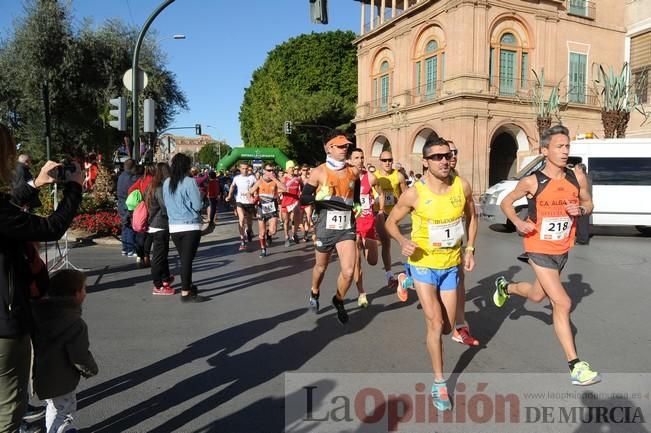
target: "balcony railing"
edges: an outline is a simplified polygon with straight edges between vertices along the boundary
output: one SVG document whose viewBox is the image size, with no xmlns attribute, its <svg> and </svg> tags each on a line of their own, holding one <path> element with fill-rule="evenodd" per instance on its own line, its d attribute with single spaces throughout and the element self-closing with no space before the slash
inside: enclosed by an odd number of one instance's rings
<svg viewBox="0 0 651 433">
<path fill-rule="evenodd" d="M 371 101 L 369 109 L 370 109 L 370 114 L 374 114 L 383 113 L 388 111 L 390 107 L 391 96 L 387 95 Z"/>
<path fill-rule="evenodd" d="M 596 17 L 596 6 L 594 2 L 590 0 L 567 0 L 567 10 L 569 15 L 577 16 L 594 20 Z"/>
<path fill-rule="evenodd" d="M 440 98 L 443 85 L 443 81 L 439 80 L 432 82 L 423 84 L 417 87 L 413 88 L 408 91 L 408 102 L 412 105 L 435 100 Z"/>
<path fill-rule="evenodd" d="M 526 98 L 531 97 L 531 90 L 533 87 L 535 82 L 528 80 L 522 80 L 509 77 L 500 76 L 496 76 L 489 80 L 490 93 L 494 95 L 509 97 Z"/>
</svg>

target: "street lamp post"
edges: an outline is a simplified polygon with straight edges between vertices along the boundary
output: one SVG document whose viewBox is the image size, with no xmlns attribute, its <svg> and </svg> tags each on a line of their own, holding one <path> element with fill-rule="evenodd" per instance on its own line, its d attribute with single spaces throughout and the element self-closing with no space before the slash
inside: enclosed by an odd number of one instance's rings
<svg viewBox="0 0 651 433">
<path fill-rule="evenodd" d="M 217 141 L 218 145 L 218 165 L 221 159 L 221 143 L 218 139 Z M 207 127 L 212 128 L 216 130 L 218 130 L 215 126 L 209 125 L 204 125 Z"/>
<path fill-rule="evenodd" d="M 149 17 L 143 26 L 138 36 L 134 50 L 132 65 L 132 81 L 133 85 L 132 92 L 132 136 L 134 144 L 134 158 L 137 162 L 140 158 L 139 139 L 139 127 L 138 104 L 139 83 L 138 80 L 138 60 L 141 46 L 147 31 L 154 20 L 164 9 L 176 0 L 164 0 L 154 12 Z"/>
</svg>

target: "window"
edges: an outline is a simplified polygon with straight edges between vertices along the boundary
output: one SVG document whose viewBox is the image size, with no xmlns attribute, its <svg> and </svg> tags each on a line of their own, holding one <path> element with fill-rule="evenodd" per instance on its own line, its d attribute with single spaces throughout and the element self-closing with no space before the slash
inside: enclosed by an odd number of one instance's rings
<svg viewBox="0 0 651 433">
<path fill-rule="evenodd" d="M 372 96 L 373 98 L 372 107 L 374 111 L 386 112 L 388 109 L 391 92 L 390 90 L 391 86 L 391 77 L 392 71 L 388 61 L 386 60 L 381 62 L 376 74 L 372 78 Z"/>
<path fill-rule="evenodd" d="M 573 15 L 584 16 L 588 16 L 588 0 L 569 0 L 569 8 L 568 12 Z"/>
<path fill-rule="evenodd" d="M 651 78 L 650 70 L 651 72 L 651 31 L 646 32 L 632 37 L 630 44 L 630 67 L 635 87 L 635 91 L 639 102 L 645 104 L 650 102 L 651 92 L 651 88 L 649 81 Z"/>
<path fill-rule="evenodd" d="M 574 53 L 570 53 L 569 80 L 569 85 L 568 98 L 569 102 L 585 104 L 586 102 L 586 78 L 587 56 L 584 54 Z"/>
<path fill-rule="evenodd" d="M 588 158 L 589 175 L 591 176 L 593 185 L 651 185 L 651 158 L 632 158 L 623 157 L 619 158 Z"/>
<path fill-rule="evenodd" d="M 415 76 L 416 88 L 414 94 L 423 96 L 421 100 L 428 100 L 436 98 L 437 92 L 439 88 L 439 81 L 443 79 L 445 54 L 436 40 L 430 40 L 425 46 L 424 53 L 419 57 L 415 63 Z"/>
<path fill-rule="evenodd" d="M 528 53 L 524 51 L 519 41 L 513 33 L 507 32 L 502 35 L 499 40 L 499 44 L 492 46 L 490 50 L 489 77 L 490 86 L 499 85 L 499 95 L 514 96 L 517 90 L 523 88 L 527 88 L 528 72 Z M 492 76 L 497 72 L 497 77 Z"/>
</svg>

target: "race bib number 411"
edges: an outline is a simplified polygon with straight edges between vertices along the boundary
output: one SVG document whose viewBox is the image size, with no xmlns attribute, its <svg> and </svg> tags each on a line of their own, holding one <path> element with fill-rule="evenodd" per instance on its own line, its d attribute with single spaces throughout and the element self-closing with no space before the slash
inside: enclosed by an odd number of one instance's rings
<svg viewBox="0 0 651 433">
<path fill-rule="evenodd" d="M 335 230 L 345 230 L 351 228 L 351 211 L 340 211 L 328 210 L 326 216 L 326 229 Z"/>
<path fill-rule="evenodd" d="M 451 248 L 456 246 L 460 242 L 464 235 L 463 220 L 460 218 L 452 223 L 438 224 L 428 224 L 429 240 L 431 246 L 441 248 Z"/>
<path fill-rule="evenodd" d="M 542 220 L 540 236 L 540 240 L 562 240 L 569 237 L 572 225 L 571 217 L 547 217 Z"/>
</svg>

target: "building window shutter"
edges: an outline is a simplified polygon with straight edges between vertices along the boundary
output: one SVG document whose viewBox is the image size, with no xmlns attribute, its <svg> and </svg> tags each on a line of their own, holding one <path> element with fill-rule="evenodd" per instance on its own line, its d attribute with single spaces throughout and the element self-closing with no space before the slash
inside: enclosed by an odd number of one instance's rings
<svg viewBox="0 0 651 433">
<path fill-rule="evenodd" d="M 521 83 L 520 87 L 524 89 L 528 89 L 528 54 L 524 52 L 522 53 L 521 64 L 521 78 L 520 76 Z"/>
<path fill-rule="evenodd" d="M 416 85 L 416 94 L 420 96 L 421 90 L 421 63 L 419 60 L 415 65 Z"/>
<path fill-rule="evenodd" d="M 495 53 L 494 55 L 495 49 L 493 48 L 490 49 L 489 70 L 489 86 L 492 87 L 494 83 L 494 76 L 493 78 L 494 70 L 494 59 Z"/>
<path fill-rule="evenodd" d="M 500 52 L 499 80 L 499 90 L 501 95 L 515 95 L 515 62 L 516 52 L 508 50 L 501 49 Z"/>
<path fill-rule="evenodd" d="M 426 98 L 429 99 L 434 98 L 436 90 L 437 70 L 437 57 L 433 56 L 425 60 L 426 86 Z"/>
<path fill-rule="evenodd" d="M 586 102 L 585 91 L 586 81 L 586 77 L 587 55 L 576 53 L 570 53 L 570 81 L 569 102 L 582 103 L 582 104 Z"/>
</svg>

